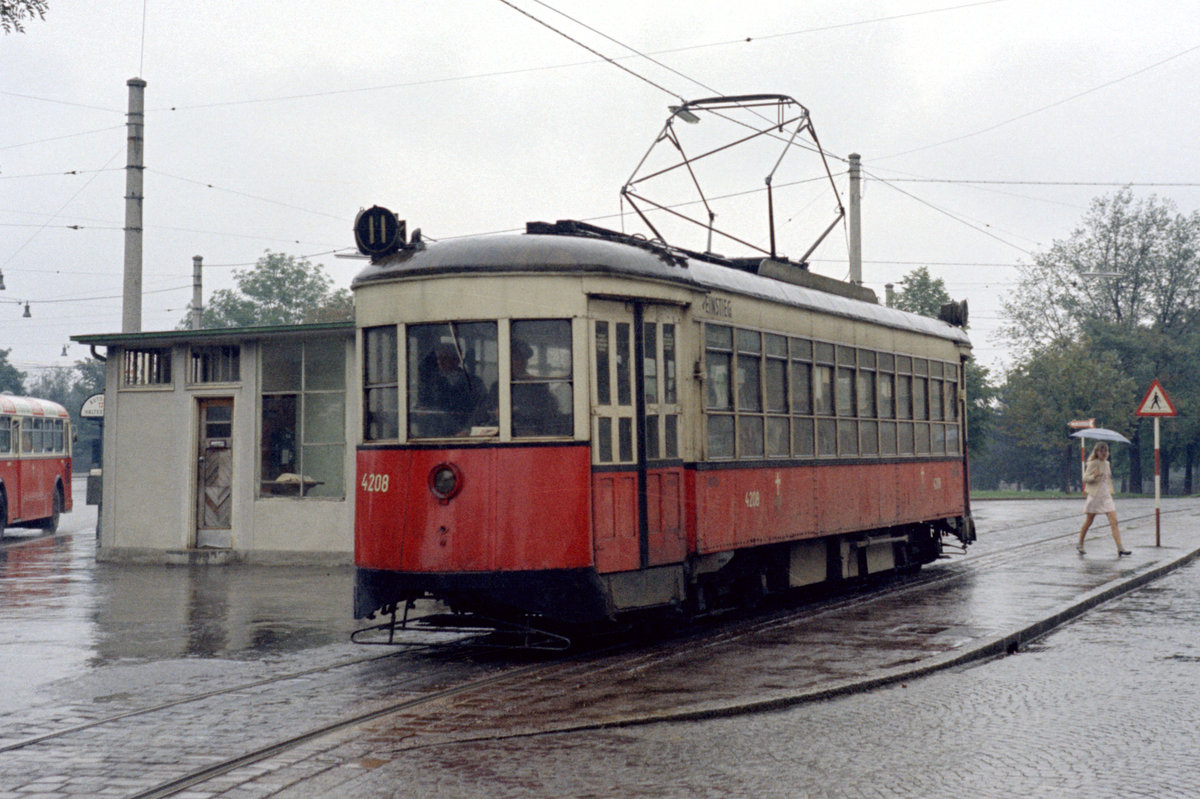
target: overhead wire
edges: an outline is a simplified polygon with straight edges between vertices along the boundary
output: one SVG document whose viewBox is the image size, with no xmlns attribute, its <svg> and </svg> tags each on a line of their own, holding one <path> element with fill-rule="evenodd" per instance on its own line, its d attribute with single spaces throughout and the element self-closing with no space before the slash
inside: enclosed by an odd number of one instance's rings
<svg viewBox="0 0 1200 799">
<path fill-rule="evenodd" d="M 599 57 L 605 61 L 637 79 L 642 81 L 667 94 L 677 98 L 682 102 L 687 102 L 683 96 L 669 90 L 648 78 L 618 63 L 612 58 L 591 47 L 516 5 L 508 0 L 498 0 L 503 4 L 543 26 L 560 36 L 568 40 Z"/>
<path fill-rule="evenodd" d="M 1054 102 L 1015 116 L 978 130 L 929 144 L 876 158 L 875 160 L 884 160 L 923 151 L 983 134 L 1050 109 L 1060 106 L 1150 71 L 1189 54 L 1200 50 L 1200 45 L 1195 45 L 1159 61 L 1130 73 Z"/>
<path fill-rule="evenodd" d="M 0 150 L 6 150 L 58 141 L 117 130 L 125 127 L 125 125 L 116 125 L 103 128 L 85 131 L 40 139 L 26 142 L 0 146 Z"/>
<path fill-rule="evenodd" d="M 370 86 L 286 95 L 185 105 L 179 104 L 154 108 L 150 111 L 180 111 L 239 105 L 287 101 L 438 84 L 572 68 L 635 58 L 646 58 L 701 49 L 751 43 L 851 27 L 875 24 L 906 18 L 956 11 L 973 7 L 1005 2 L 1010 0 L 982 0 L 952 6 L 833 24 L 777 33 L 757 35 L 644 52 L 628 48 L 635 54 L 627 56 L 599 56 L 601 61 L 581 61 L 508 70 L 503 70 Z"/>
<path fill-rule="evenodd" d="M 102 168 L 84 183 L 45 223 L 9 255 L 4 261 L 0 263 L 0 267 L 6 266 L 26 247 L 33 241 L 42 230 L 49 226 L 50 222 L 61 214 L 63 210 L 75 200 L 102 172 L 114 160 L 121 154 L 120 150 L 105 162 Z"/>
<path fill-rule="evenodd" d="M 864 169 L 863 172 L 882 184 L 903 195 L 959 223 L 1023 253 L 1032 257 L 1034 253 L 1007 240 L 988 230 L 970 222 L 915 195 Z"/>
<path fill-rule="evenodd" d="M 346 222 L 351 221 L 345 215 L 336 215 L 310 209 L 282 202 L 236 190 L 223 187 L 207 182 L 168 173 L 147 167 L 146 171 L 176 180 L 189 183 L 211 189 L 216 190 L 298 211 Z"/>
</svg>

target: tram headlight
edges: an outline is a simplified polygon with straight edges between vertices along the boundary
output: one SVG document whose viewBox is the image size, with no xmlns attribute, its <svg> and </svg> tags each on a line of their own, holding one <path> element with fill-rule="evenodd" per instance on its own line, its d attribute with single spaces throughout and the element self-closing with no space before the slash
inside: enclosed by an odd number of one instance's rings
<svg viewBox="0 0 1200 799">
<path fill-rule="evenodd" d="M 443 463 L 434 467 L 429 476 L 429 488 L 435 497 L 444 504 L 459 492 L 462 486 L 462 476 L 460 470 L 452 463 Z"/>
</svg>

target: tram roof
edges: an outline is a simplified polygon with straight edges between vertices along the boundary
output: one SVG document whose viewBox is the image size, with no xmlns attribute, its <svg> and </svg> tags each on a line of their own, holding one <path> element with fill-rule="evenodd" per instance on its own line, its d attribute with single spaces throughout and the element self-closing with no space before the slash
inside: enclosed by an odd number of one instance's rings
<svg viewBox="0 0 1200 799">
<path fill-rule="evenodd" d="M 700 291 L 718 290 L 946 339 L 969 345 L 969 339 L 963 330 L 944 321 L 746 271 L 745 262 L 719 261 L 625 236 L 620 240 L 592 235 L 566 235 L 550 231 L 553 226 L 534 223 L 529 227 L 540 232 L 478 236 L 421 244 L 378 259 L 355 276 L 351 288 L 358 289 L 369 284 L 419 276 L 523 272 L 612 274 L 681 284 Z"/>
</svg>

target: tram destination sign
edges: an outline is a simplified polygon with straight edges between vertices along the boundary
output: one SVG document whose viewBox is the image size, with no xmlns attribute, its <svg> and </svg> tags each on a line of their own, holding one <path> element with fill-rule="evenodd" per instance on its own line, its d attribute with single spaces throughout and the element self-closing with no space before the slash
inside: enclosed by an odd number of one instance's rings
<svg viewBox="0 0 1200 799">
<path fill-rule="evenodd" d="M 378 206 L 360 211 L 355 221 L 354 228 L 355 241 L 360 252 L 371 257 L 381 257 L 395 252 L 404 245 L 406 237 L 406 221 L 398 218 L 396 214 L 385 208 Z"/>
</svg>

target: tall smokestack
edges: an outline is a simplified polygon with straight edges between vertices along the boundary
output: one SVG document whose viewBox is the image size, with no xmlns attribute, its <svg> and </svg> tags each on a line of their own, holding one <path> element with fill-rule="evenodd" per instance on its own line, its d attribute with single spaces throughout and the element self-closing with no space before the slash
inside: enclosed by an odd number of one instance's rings
<svg viewBox="0 0 1200 799">
<path fill-rule="evenodd" d="M 855 152 L 848 156 L 849 168 L 849 262 L 850 282 L 855 285 L 862 285 L 863 280 L 862 274 L 861 232 L 860 217 L 861 195 L 861 156 Z"/>
<path fill-rule="evenodd" d="M 124 271 L 122 317 L 122 333 L 132 333 L 141 332 L 142 304 L 142 239 L 143 171 L 144 90 L 147 82 L 137 77 L 127 81 L 129 92 L 127 122 L 127 156 L 126 177 Z"/>
<path fill-rule="evenodd" d="M 193 257 L 193 292 L 192 301 L 190 305 L 191 313 L 191 326 L 193 330 L 199 330 L 202 326 L 202 313 L 203 309 L 202 300 L 202 256 L 197 255 Z"/>
</svg>

